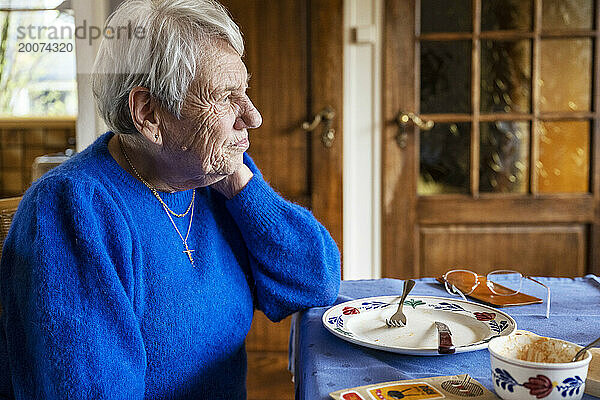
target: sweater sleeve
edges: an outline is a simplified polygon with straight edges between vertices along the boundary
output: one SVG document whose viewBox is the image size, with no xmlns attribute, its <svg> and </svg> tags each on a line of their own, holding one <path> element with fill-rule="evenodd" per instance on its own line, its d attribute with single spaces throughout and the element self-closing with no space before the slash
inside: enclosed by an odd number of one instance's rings
<svg viewBox="0 0 600 400">
<path fill-rule="evenodd" d="M 5 245 L 1 268 L 1 302 L 5 313 L 3 326 L 8 352 L 14 395 L 17 399 L 143 399 L 146 356 L 138 318 L 140 300 L 135 298 L 138 280 L 132 266 L 132 237 L 123 215 L 110 195 L 103 188 L 95 188 L 93 183 L 60 177 L 51 177 L 40 181 L 28 191 L 21 203 Z"/>
<path fill-rule="evenodd" d="M 244 161 L 255 175 L 243 190 L 225 204 L 239 227 L 249 252 L 250 266 L 254 280 L 258 308 L 262 310 L 270 320 L 277 321 L 298 310 L 315 306 L 324 306 L 332 304 L 337 297 L 340 284 L 340 255 L 336 244 L 328 232 L 314 217 L 310 212 L 302 207 L 285 200 L 274 191 L 265 181 L 250 157 L 244 153 Z"/>
</svg>

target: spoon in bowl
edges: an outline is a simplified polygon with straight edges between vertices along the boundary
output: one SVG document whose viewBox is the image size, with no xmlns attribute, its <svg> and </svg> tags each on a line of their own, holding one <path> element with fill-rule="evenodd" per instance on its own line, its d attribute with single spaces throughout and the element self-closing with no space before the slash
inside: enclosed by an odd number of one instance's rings
<svg viewBox="0 0 600 400">
<path fill-rule="evenodd" d="M 600 337 L 598 338 L 589 344 L 578 351 L 571 361 L 572 362 L 574 362 L 583 354 L 589 349 L 600 343 Z"/>
</svg>

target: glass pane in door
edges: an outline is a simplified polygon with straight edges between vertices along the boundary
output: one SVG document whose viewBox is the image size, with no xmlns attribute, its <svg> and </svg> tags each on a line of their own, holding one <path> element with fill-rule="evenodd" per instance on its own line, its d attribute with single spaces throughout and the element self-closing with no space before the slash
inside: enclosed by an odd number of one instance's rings
<svg viewBox="0 0 600 400">
<path fill-rule="evenodd" d="M 542 15 L 542 29 L 546 31 L 553 30 L 578 29 L 593 29 L 593 19 L 594 11 L 593 0 L 543 0 L 542 5 L 543 10 Z"/>
<path fill-rule="evenodd" d="M 504 121 L 480 123 L 480 192 L 505 193 L 528 193 L 528 178 L 530 122 Z"/>
<path fill-rule="evenodd" d="M 418 195 L 425 195 L 451 193 L 469 193 L 470 149 L 470 123 L 437 123 L 431 131 L 421 131 L 420 138 L 420 178 L 418 184 Z"/>
<path fill-rule="evenodd" d="M 510 30 L 519 30 L 532 31 L 532 0 L 482 0 L 481 31 Z"/>
<path fill-rule="evenodd" d="M 590 111 L 591 107 L 592 49 L 592 39 L 550 39 L 541 41 L 541 71 L 540 94 L 540 111 L 545 112 L 570 111 Z"/>
<path fill-rule="evenodd" d="M 539 142 L 539 158 L 536 163 L 536 173 L 538 177 L 538 192 L 543 193 L 580 193 L 589 191 L 590 122 L 586 121 L 555 121 L 540 123 Z"/>
<path fill-rule="evenodd" d="M 452 0 L 452 6 L 448 7 L 448 0 L 421 0 L 421 33 L 444 32 L 472 32 L 472 4 L 471 0 Z"/>
<path fill-rule="evenodd" d="M 481 45 L 481 113 L 510 112 L 521 112 L 526 113 L 530 111 L 531 95 L 531 44 L 530 40 L 512 41 L 482 40 Z"/>
<path fill-rule="evenodd" d="M 421 75 L 420 114 L 437 113 L 471 113 L 471 41 L 421 41 Z"/>
</svg>

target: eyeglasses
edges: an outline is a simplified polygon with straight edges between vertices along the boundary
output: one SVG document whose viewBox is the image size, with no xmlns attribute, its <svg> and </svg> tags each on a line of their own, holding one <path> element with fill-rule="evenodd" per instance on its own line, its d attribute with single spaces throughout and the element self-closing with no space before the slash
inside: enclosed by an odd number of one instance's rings
<svg viewBox="0 0 600 400">
<path fill-rule="evenodd" d="M 449 294 L 455 295 L 459 295 L 466 301 L 466 296 L 471 294 L 484 282 L 488 289 L 494 294 L 500 296 L 512 296 L 521 293 L 524 281 L 528 279 L 544 287 L 547 293 L 546 304 L 546 318 L 549 318 L 550 310 L 550 290 L 547 286 L 530 276 L 525 276 L 518 271 L 510 270 L 499 270 L 493 271 L 487 274 L 484 279 L 480 279 L 480 275 L 470 270 L 457 269 L 446 272 L 442 278 L 446 289 Z"/>
</svg>

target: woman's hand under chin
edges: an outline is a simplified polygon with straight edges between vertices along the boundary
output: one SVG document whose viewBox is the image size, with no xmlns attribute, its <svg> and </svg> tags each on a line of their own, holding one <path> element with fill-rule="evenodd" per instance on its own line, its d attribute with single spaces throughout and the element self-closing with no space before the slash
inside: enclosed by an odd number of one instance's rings
<svg viewBox="0 0 600 400">
<path fill-rule="evenodd" d="M 211 185 L 215 190 L 224 195 L 227 199 L 231 199 L 241 191 L 247 184 L 253 176 L 253 174 L 249 168 L 243 163 L 240 167 L 231 174 Z"/>
</svg>

